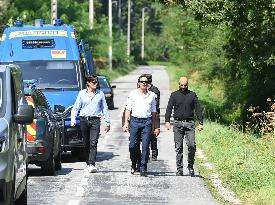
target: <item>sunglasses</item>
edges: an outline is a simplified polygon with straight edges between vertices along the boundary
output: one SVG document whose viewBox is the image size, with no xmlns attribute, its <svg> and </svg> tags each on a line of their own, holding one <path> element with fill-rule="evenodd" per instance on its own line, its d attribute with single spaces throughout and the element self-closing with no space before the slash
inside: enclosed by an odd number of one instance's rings
<svg viewBox="0 0 275 205">
<path fill-rule="evenodd" d="M 140 81 L 138 82 L 148 84 L 148 81 Z"/>
<path fill-rule="evenodd" d="M 91 80 L 93 81 L 90 81 L 90 83 L 97 84 L 99 82 L 95 80 Z"/>
</svg>

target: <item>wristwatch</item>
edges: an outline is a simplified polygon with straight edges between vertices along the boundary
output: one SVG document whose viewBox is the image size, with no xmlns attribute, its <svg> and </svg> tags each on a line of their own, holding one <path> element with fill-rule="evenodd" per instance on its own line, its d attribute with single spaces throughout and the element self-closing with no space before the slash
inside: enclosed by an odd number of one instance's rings
<svg viewBox="0 0 275 205">
<path fill-rule="evenodd" d="M 203 123 L 201 122 L 198 123 L 201 125 L 203 125 Z"/>
</svg>

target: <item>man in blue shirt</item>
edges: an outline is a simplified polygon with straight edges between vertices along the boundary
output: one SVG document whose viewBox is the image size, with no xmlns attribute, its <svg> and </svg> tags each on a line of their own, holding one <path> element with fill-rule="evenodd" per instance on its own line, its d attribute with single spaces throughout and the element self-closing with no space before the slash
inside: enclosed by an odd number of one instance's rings
<svg viewBox="0 0 275 205">
<path fill-rule="evenodd" d="M 87 171 L 93 173 L 97 172 L 95 165 L 97 150 L 97 146 L 100 130 L 100 120 L 103 114 L 104 116 L 106 125 L 105 130 L 107 133 L 110 129 L 110 117 L 108 112 L 108 108 L 105 97 L 104 93 L 97 88 L 98 83 L 98 79 L 96 75 L 88 76 L 87 83 L 87 88 L 80 91 L 71 112 L 71 126 L 76 126 L 76 117 L 79 111 L 80 121 L 80 126 L 83 138 L 85 142 L 86 148 L 86 153 Z"/>
</svg>

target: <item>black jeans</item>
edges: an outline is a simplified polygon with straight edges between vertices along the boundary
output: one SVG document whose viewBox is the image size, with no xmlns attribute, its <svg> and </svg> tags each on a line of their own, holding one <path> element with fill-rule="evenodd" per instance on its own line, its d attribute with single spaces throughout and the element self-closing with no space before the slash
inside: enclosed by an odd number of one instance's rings
<svg viewBox="0 0 275 205">
<path fill-rule="evenodd" d="M 194 159 L 196 150 L 195 135 L 195 128 L 194 121 L 184 122 L 175 120 L 174 123 L 173 129 L 176 155 L 176 163 L 178 172 L 183 170 L 183 142 L 184 136 L 188 149 L 188 167 L 193 167 L 194 163 Z"/>
<path fill-rule="evenodd" d="M 97 147 L 100 130 L 100 118 L 94 118 L 87 120 L 88 119 L 83 119 L 81 118 L 80 122 L 80 126 L 83 137 L 85 142 L 85 146 L 86 160 L 87 165 L 91 165 L 89 164 L 95 165 L 96 158 L 97 152 Z"/>
<path fill-rule="evenodd" d="M 157 137 L 153 134 L 152 133 L 151 140 L 151 146 L 152 156 L 153 158 L 158 156 L 157 141 Z"/>
</svg>

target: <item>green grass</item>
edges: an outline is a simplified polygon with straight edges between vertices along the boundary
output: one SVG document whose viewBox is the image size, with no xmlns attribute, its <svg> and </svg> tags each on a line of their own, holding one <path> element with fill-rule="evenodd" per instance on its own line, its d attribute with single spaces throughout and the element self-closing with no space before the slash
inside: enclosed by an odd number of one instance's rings
<svg viewBox="0 0 275 205">
<path fill-rule="evenodd" d="M 197 134 L 197 145 L 203 150 L 209 161 L 213 163 L 215 168 L 215 171 L 219 173 L 224 184 L 227 187 L 237 195 L 241 199 L 244 204 L 275 204 L 275 160 L 274 145 L 270 140 L 258 138 L 244 134 L 231 128 L 222 125 L 215 122 L 208 122 L 205 123 L 205 130 Z M 203 170 L 202 174 L 208 178 L 210 174 L 207 170 Z"/>
<path fill-rule="evenodd" d="M 169 73 L 172 89 L 176 90 L 178 86 L 178 81 L 180 76 L 187 76 L 189 79 L 189 88 L 197 93 L 203 107 L 205 115 L 207 119 L 204 126 L 204 131 L 197 134 L 197 146 L 202 149 L 207 157 L 208 161 L 214 164 L 214 170 L 210 171 L 201 166 L 201 161 L 197 158 L 196 163 L 200 170 L 201 175 L 205 178 L 214 196 L 224 203 L 228 204 L 215 190 L 210 180 L 210 176 L 213 171 L 218 172 L 225 187 L 234 192 L 236 197 L 240 199 L 243 204 L 256 205 L 268 205 L 275 204 L 275 139 L 271 139 L 257 138 L 251 135 L 245 135 L 245 134 L 218 122 L 222 122 L 220 114 L 224 100 L 222 85 L 220 82 L 216 82 L 211 85 L 201 80 L 199 73 L 191 73 L 187 64 L 180 67 L 166 63 L 168 73 Z M 154 63 L 150 62 L 149 64 L 164 64 L 162 63 Z"/>
</svg>

